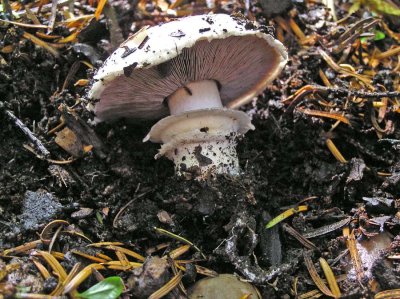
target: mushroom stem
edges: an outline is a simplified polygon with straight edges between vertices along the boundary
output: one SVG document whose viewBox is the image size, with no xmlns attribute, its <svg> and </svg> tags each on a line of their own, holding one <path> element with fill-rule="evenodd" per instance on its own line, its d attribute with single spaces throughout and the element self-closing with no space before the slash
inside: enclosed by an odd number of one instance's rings
<svg viewBox="0 0 400 299">
<path fill-rule="evenodd" d="M 168 97 L 168 105 L 171 115 L 176 115 L 184 112 L 203 109 L 212 108 L 222 108 L 222 104 L 218 88 L 216 81 L 212 80 L 202 80 L 204 81 L 191 82 L 177 90 Z"/>
<path fill-rule="evenodd" d="M 168 151 L 164 155 L 175 163 L 175 170 L 177 174 L 190 178 L 204 179 L 214 174 L 222 174 L 239 175 L 239 164 L 236 149 L 236 136 L 232 136 L 228 138 L 224 135 L 219 138 L 208 140 L 194 140 L 182 144 L 173 151 Z"/>
<path fill-rule="evenodd" d="M 225 108 L 216 107 L 182 112 L 176 115 L 169 116 L 161 120 L 153 126 L 144 141 L 150 140 L 154 142 L 164 143 L 155 158 L 165 156 L 174 162 L 177 175 L 181 175 L 190 178 L 195 178 L 199 180 L 205 179 L 211 175 L 216 174 L 221 174 L 238 175 L 240 172 L 236 148 L 237 137 L 254 128 L 248 115 L 244 112 Z"/>
<path fill-rule="evenodd" d="M 185 113 L 188 118 L 180 120 L 178 127 L 178 131 L 184 130 L 173 137 L 163 145 L 158 156 L 163 154 L 169 159 L 174 161 L 177 174 L 193 177 L 202 178 L 214 173 L 224 173 L 234 175 L 238 175 L 239 171 L 239 165 L 236 150 L 236 135 L 237 127 L 234 120 L 227 118 L 225 115 L 216 81 L 212 80 L 204 80 L 200 81 L 192 82 L 178 89 L 167 98 L 171 117 Z M 207 119 L 204 114 L 201 118 L 195 116 L 194 111 L 203 111 L 206 110 L 212 110 L 218 113 Z M 209 129 L 214 127 L 213 123 L 217 124 L 226 122 L 231 124 L 227 126 L 219 125 L 213 130 Z M 170 128 L 168 129 L 175 132 L 176 128 Z M 164 136 L 168 135 L 167 131 Z"/>
</svg>

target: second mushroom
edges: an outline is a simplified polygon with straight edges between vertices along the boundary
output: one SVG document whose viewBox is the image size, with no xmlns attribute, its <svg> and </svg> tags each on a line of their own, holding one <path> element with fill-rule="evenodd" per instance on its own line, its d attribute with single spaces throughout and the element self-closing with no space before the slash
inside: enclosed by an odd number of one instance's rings
<svg viewBox="0 0 400 299">
<path fill-rule="evenodd" d="M 287 61 L 287 52 L 282 44 L 253 23 L 247 20 L 222 14 L 187 17 L 150 28 L 144 28 L 124 42 L 105 62 L 95 75 L 95 81 L 89 93 L 89 97 L 96 100 L 94 110 L 98 121 L 109 121 L 121 118 L 141 120 L 163 118 L 154 125 L 144 140 L 163 144 L 156 157 L 165 156 L 174 161 L 177 174 L 200 178 L 205 178 L 212 174 L 225 174 L 236 175 L 240 172 L 236 149 L 237 137 L 254 128 L 247 113 L 233 109 L 247 103 L 264 90 L 269 83 L 279 74 Z"/>
</svg>

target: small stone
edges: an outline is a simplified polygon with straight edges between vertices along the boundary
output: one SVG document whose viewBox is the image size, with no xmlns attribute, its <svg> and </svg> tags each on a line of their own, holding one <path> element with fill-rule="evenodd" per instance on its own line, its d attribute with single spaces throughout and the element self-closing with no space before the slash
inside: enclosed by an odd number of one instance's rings
<svg viewBox="0 0 400 299">
<path fill-rule="evenodd" d="M 71 214 L 71 218 L 76 219 L 83 219 L 88 217 L 93 214 L 93 209 L 89 208 L 81 208 L 81 209 Z"/>
<path fill-rule="evenodd" d="M 22 215 L 19 216 L 22 224 L 25 229 L 36 230 L 42 225 L 47 223 L 54 219 L 61 211 L 62 207 L 57 198 L 53 195 L 45 190 L 40 189 L 35 192 L 31 191 L 27 191 L 23 202 Z"/>
<path fill-rule="evenodd" d="M 160 222 L 166 224 L 171 224 L 169 225 L 173 224 L 173 221 L 171 217 L 168 212 L 167 212 L 163 210 L 162 210 L 157 213 L 157 216 Z"/>
<path fill-rule="evenodd" d="M 134 269 L 131 276 L 128 278 L 127 283 L 128 287 L 131 289 L 132 295 L 136 298 L 146 298 L 163 286 L 167 283 L 170 278 L 170 274 L 168 270 L 169 266 L 167 260 L 157 257 L 149 257 L 145 262 L 142 267 Z"/>
</svg>

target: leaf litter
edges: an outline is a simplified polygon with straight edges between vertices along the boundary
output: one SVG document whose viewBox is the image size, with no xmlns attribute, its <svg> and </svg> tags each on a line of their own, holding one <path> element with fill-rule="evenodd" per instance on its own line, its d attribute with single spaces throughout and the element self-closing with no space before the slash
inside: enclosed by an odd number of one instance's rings
<svg viewBox="0 0 400 299">
<path fill-rule="evenodd" d="M 0 135 L 3 141 L 0 146 L 0 292 L 4 297 L 46 298 L 68 294 L 72 297 L 98 292 L 102 282 L 118 275 L 110 291 L 138 297 L 185 296 L 186 288 L 196 281 L 196 274 L 210 276 L 226 272 L 235 272 L 258 286 L 264 299 L 285 297 L 316 298 L 324 294 L 331 297 L 349 296 L 375 298 L 395 298 L 399 292 L 399 283 L 400 167 L 399 155 L 400 71 L 400 25 L 395 16 L 400 12 L 398 2 L 382 1 L 325 2 L 333 11 L 314 1 L 295 2 L 279 14 L 269 15 L 256 3 L 229 1 L 208 2 L 160 1 L 34 1 L 27 3 L 4 0 L 0 12 Z M 146 27 L 183 16 L 210 12 L 243 13 L 247 18 L 275 27 L 276 35 L 289 49 L 290 62 L 282 74 L 258 100 L 243 109 L 251 113 L 257 129 L 238 145 L 244 174 L 240 179 L 224 177 L 203 184 L 175 179 L 168 161 L 152 161 L 157 146 L 140 143 L 150 124 L 131 124 L 124 121 L 93 127 L 84 96 L 94 70 L 122 40 Z M 62 206 L 61 213 L 38 219 L 38 226 L 30 228 L 21 225 L 20 216 L 29 212 L 24 204 L 27 191 L 38 193 L 42 189 L 56 195 Z M 156 290 L 149 288 L 140 272 L 159 264 L 160 274 Z M 133 291 L 128 281 L 145 283 L 142 289 Z M 277 217 L 271 222 L 263 220 L 265 211 Z M 160 222 L 159 211 L 167 213 L 169 221 Z M 23 265 L 30 265 L 37 276 L 30 275 Z M 17 281 L 13 278 L 16 273 L 23 278 Z M 258 242 L 265 233 L 266 242 Z"/>
</svg>

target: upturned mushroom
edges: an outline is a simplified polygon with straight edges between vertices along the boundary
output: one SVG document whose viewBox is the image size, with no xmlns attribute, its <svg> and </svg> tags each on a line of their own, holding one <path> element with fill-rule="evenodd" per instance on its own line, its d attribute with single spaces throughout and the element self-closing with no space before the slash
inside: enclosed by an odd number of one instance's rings
<svg viewBox="0 0 400 299">
<path fill-rule="evenodd" d="M 210 277 L 204 278 L 197 282 L 189 291 L 188 299 L 212 299 L 216 298 L 221 299 L 237 299 L 241 298 L 256 299 L 261 299 L 261 296 L 258 290 L 252 285 L 248 282 L 242 281 L 237 277 L 233 275 L 229 274 L 221 274 L 216 277 Z"/>
<path fill-rule="evenodd" d="M 239 165 L 236 150 L 237 137 L 254 128 L 249 117 L 246 113 L 234 109 L 250 101 L 264 90 L 271 81 L 277 77 L 287 61 L 287 53 L 283 45 L 260 27 L 245 19 L 222 14 L 187 17 L 149 28 L 144 28 L 124 42 L 105 62 L 94 77 L 94 82 L 89 93 L 89 98 L 96 99 L 94 109 L 97 121 L 110 121 L 120 118 L 140 120 L 163 118 L 153 126 L 144 140 L 163 144 L 156 157 L 164 156 L 174 161 L 177 174 L 203 178 L 211 174 L 239 175 Z"/>
</svg>

